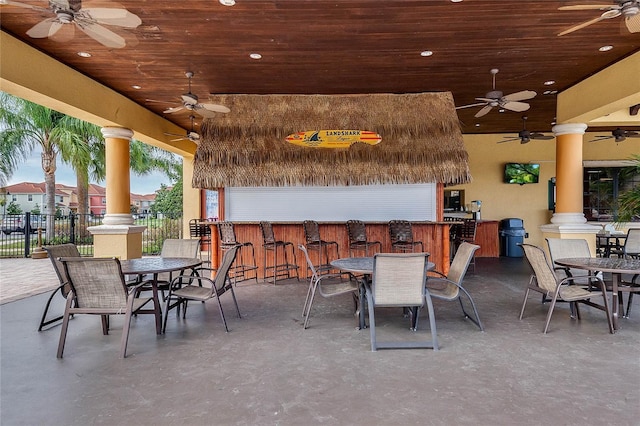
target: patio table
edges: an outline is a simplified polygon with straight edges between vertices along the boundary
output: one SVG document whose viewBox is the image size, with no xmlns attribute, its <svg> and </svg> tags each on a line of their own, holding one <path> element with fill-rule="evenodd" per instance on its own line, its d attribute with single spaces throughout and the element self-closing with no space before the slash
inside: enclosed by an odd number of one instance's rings
<svg viewBox="0 0 640 426">
<path fill-rule="evenodd" d="M 613 325 L 614 331 L 618 329 L 618 312 L 619 308 L 618 303 L 618 293 L 621 289 L 619 286 L 622 274 L 640 274 L 640 259 L 612 258 L 596 258 L 562 258 L 555 261 L 557 265 L 585 270 L 607 272 L 611 273 L 612 277 L 612 301 L 611 305 Z M 634 291 L 630 288 L 623 291 Z"/>
<path fill-rule="evenodd" d="M 156 334 L 162 334 L 162 314 L 158 297 L 158 273 L 179 271 L 196 267 L 201 265 L 202 261 L 197 258 L 179 258 L 157 257 L 144 257 L 142 258 L 123 260 L 121 262 L 122 272 L 126 275 L 138 275 L 153 274 L 153 279 L 151 280 L 152 296 L 154 300 L 154 309 L 156 324 Z"/>
</svg>

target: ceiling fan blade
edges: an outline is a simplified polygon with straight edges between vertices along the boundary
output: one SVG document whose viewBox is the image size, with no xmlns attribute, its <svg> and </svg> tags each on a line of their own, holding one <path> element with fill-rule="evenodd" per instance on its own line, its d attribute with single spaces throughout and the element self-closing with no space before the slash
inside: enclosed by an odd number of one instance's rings
<svg viewBox="0 0 640 426">
<path fill-rule="evenodd" d="M 525 90 L 523 91 L 522 91 L 503 96 L 502 100 L 509 101 L 519 101 L 531 99 L 537 95 L 536 91 Z"/>
<path fill-rule="evenodd" d="M 81 10 L 89 15 L 89 17 L 102 24 L 117 26 L 128 28 L 137 28 L 143 21 L 136 15 L 125 9 L 111 8 L 88 8 Z"/>
<path fill-rule="evenodd" d="M 637 14 L 633 16 L 626 17 L 624 22 L 627 28 L 631 33 L 636 33 L 640 32 L 640 13 Z"/>
<path fill-rule="evenodd" d="M 640 133 L 633 131 L 627 131 L 625 135 L 627 137 L 632 137 L 636 138 L 640 137 Z"/>
<path fill-rule="evenodd" d="M 495 102 L 499 99 L 495 98 L 483 98 L 477 97 L 479 98 L 474 98 L 477 100 L 485 102 L 483 103 L 488 103 Z"/>
<path fill-rule="evenodd" d="M 581 29 L 605 19 L 603 16 L 599 16 L 599 17 L 589 20 L 563 31 L 559 33 L 558 32 L 558 36 L 562 36 Z"/>
<path fill-rule="evenodd" d="M 42 21 L 35 25 L 25 33 L 32 38 L 44 38 L 49 37 L 53 35 L 64 25 L 55 18 L 49 18 Z"/>
<path fill-rule="evenodd" d="M 145 99 L 145 102 L 157 103 L 170 104 L 175 104 L 178 102 L 172 101 L 165 101 L 150 99 Z"/>
<path fill-rule="evenodd" d="M 75 25 L 69 25 L 61 24 L 61 26 L 57 32 L 49 37 L 52 40 L 59 42 L 67 42 L 73 39 L 75 35 Z"/>
<path fill-rule="evenodd" d="M 175 142 L 183 140 L 188 140 L 188 138 L 186 137 L 180 137 L 178 138 L 169 140 L 172 142 Z"/>
<path fill-rule="evenodd" d="M 77 24 L 80 29 L 86 34 L 90 37 L 107 47 L 114 48 L 121 48 L 125 47 L 126 43 L 124 39 L 119 35 L 108 29 L 98 24 L 85 25 Z"/>
<path fill-rule="evenodd" d="M 217 114 L 216 112 L 197 106 L 194 109 L 194 111 L 204 118 L 215 118 Z"/>
<path fill-rule="evenodd" d="M 521 137 L 514 137 L 506 139 L 496 142 L 498 143 L 502 143 L 511 142 L 517 140 L 521 139 L 519 138 Z"/>
<path fill-rule="evenodd" d="M 591 4 L 589 5 L 579 5 L 563 6 L 558 8 L 558 10 L 601 10 L 613 8 L 614 9 L 617 7 L 610 4 L 602 5 L 604 4 Z"/>
<path fill-rule="evenodd" d="M 595 139 L 590 140 L 589 142 L 597 142 L 608 139 L 613 138 L 613 136 L 596 136 Z"/>
<path fill-rule="evenodd" d="M 484 105 L 487 103 L 485 102 L 480 102 L 482 103 L 477 103 L 466 105 L 456 107 L 456 109 L 462 109 L 479 106 Z"/>
<path fill-rule="evenodd" d="M 19 2 L 8 0 L 0 0 L 0 5 L 4 5 L 20 7 L 30 9 L 36 10 L 42 12 L 47 12 L 51 11 L 49 9 L 31 5 Z"/>
<path fill-rule="evenodd" d="M 511 111 L 518 112 L 522 112 L 527 111 L 530 107 L 531 106 L 527 103 L 521 102 L 510 101 L 501 105 L 502 107 Z"/>
<path fill-rule="evenodd" d="M 545 140 L 549 140 L 554 139 L 554 136 L 546 135 L 545 135 L 541 133 L 532 133 L 529 135 L 530 139 Z"/>
<path fill-rule="evenodd" d="M 217 104 L 205 103 L 201 103 L 196 106 L 196 109 L 200 107 L 213 112 L 223 113 L 227 113 L 231 111 L 229 108 L 225 106 Z"/>
<path fill-rule="evenodd" d="M 486 105 L 479 111 L 474 115 L 475 118 L 479 118 L 487 114 L 493 107 L 490 105 Z"/>
<path fill-rule="evenodd" d="M 177 107 L 172 107 L 165 110 L 162 112 L 166 114 L 179 112 L 185 109 L 184 108 L 183 106 L 175 106 Z"/>
</svg>

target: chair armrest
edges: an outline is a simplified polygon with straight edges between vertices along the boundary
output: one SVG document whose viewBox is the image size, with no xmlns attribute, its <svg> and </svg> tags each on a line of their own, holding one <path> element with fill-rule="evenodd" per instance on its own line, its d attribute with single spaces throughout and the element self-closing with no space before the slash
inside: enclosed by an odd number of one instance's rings
<svg viewBox="0 0 640 426">
<path fill-rule="evenodd" d="M 427 271 L 428 275 L 430 273 L 435 274 L 439 277 L 441 278 L 445 278 L 445 280 L 447 276 L 443 273 L 439 271 L 435 270 L 431 271 Z"/>
</svg>

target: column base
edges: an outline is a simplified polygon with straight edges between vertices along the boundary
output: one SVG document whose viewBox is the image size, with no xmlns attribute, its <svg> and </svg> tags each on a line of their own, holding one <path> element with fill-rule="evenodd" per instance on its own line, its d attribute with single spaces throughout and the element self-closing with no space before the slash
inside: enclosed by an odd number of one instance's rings
<svg viewBox="0 0 640 426">
<path fill-rule="evenodd" d="M 555 213 L 551 220 L 552 224 L 547 224 L 539 226 L 544 238 L 577 239 L 585 239 L 588 243 L 592 256 L 596 255 L 596 235 L 603 227 L 587 224 L 583 214 L 579 213 Z M 545 243 L 544 251 L 548 250 Z"/>
<path fill-rule="evenodd" d="M 99 226 L 89 227 L 87 228 L 94 238 L 94 257 L 116 257 L 122 260 L 142 257 L 142 234 L 147 226 L 127 225 L 111 225 L 105 224 Z"/>
<path fill-rule="evenodd" d="M 104 215 L 103 222 L 104 225 L 134 225 L 134 219 L 132 215 L 128 213 L 121 214 L 108 213 Z"/>
</svg>

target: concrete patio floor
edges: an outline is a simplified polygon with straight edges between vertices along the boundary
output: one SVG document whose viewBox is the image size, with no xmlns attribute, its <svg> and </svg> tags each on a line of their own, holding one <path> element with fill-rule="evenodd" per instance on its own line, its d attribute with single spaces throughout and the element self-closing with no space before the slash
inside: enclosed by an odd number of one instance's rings
<svg viewBox="0 0 640 426">
<path fill-rule="evenodd" d="M 640 424 L 640 299 L 633 306 L 630 319 L 621 319 L 621 328 L 614 336 L 608 333 L 604 312 L 583 305 L 581 322 L 570 319 L 567 305 L 557 306 L 548 335 L 541 334 L 548 305 L 542 305 L 538 294 L 531 296 L 523 321 L 517 319 L 530 272 L 521 258 L 479 259 L 475 274 L 469 274 L 464 284 L 475 300 L 487 331 L 481 333 L 475 325 L 462 317 L 458 304 L 434 301 L 441 350 L 398 350 L 370 351 L 369 330 L 357 330 L 350 298 L 317 299 L 307 331 L 302 329 L 301 312 L 307 286 L 304 281 L 289 280 L 278 285 L 247 283 L 237 285 L 238 302 L 244 318 L 236 318 L 230 294 L 222 297 L 230 332 L 225 334 L 215 301 L 191 304 L 185 321 L 171 313 L 165 335 L 156 336 L 152 317 L 144 314 L 132 320 L 127 359 L 118 359 L 122 318 L 113 318 L 111 335 L 102 336 L 99 317 L 79 315 L 70 322 L 64 359 L 55 359 L 60 325 L 38 333 L 37 326 L 48 292 L 5 303 L 0 307 L 0 425 L 20 425 L 366 425 L 543 425 Z M 34 293 L 33 284 L 48 279 L 44 261 L 29 260 L 2 260 L 2 287 L 21 285 Z M 413 334 L 397 309 L 380 310 L 379 332 L 395 337 L 429 337 L 427 315 L 421 317 L 421 330 Z M 11 282 L 7 282 L 7 269 L 22 268 Z M 56 296 L 53 312 L 61 312 L 64 299 Z"/>
</svg>

